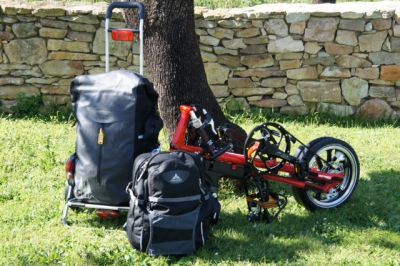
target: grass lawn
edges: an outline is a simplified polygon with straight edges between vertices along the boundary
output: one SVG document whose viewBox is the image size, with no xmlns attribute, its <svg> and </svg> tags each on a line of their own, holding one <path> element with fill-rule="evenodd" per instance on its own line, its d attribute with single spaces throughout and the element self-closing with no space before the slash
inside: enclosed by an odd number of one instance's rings
<svg viewBox="0 0 400 266">
<path fill-rule="evenodd" d="M 180 265 L 283 264 L 287 263 L 320 265 L 325 264 L 400 265 L 400 127 L 389 124 L 367 125 L 349 120 L 324 119 L 315 115 L 305 119 L 272 118 L 284 125 L 306 143 L 316 137 L 328 135 L 348 141 L 358 153 L 361 165 L 361 180 L 353 198 L 343 207 L 335 210 L 309 213 L 290 196 L 288 206 L 278 220 L 272 224 L 251 224 L 246 221 L 246 209 L 244 197 L 232 193 L 225 182 L 221 194 L 223 208 L 220 223 L 212 229 L 211 243 L 194 255 L 174 261 L 163 258 L 152 258 L 131 249 L 122 227 L 124 221 L 100 222 L 94 212 L 70 213 L 70 219 L 75 225 L 69 228 L 63 227 L 59 221 L 63 207 L 64 179 L 64 161 L 74 151 L 75 129 L 71 123 L 61 120 L 32 118 L 22 119 L 0 118 L 0 265 L 33 265 L 52 264 L 75 265 L 165 265 L 172 262 Z M 260 115 L 234 118 L 248 130 L 262 120 Z"/>
</svg>

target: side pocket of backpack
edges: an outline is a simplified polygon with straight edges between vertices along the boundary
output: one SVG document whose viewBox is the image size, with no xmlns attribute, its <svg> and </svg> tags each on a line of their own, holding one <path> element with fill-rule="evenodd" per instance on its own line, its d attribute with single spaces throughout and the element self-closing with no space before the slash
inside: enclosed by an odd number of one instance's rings
<svg viewBox="0 0 400 266">
<path fill-rule="evenodd" d="M 197 249 L 205 245 L 209 238 L 208 236 L 210 228 L 210 226 L 215 224 L 218 222 L 221 208 L 221 206 L 217 198 L 215 197 L 210 192 L 205 195 L 205 198 L 201 207 L 196 230 L 196 249 Z"/>
<path fill-rule="evenodd" d="M 130 243 L 133 248 L 139 251 L 145 252 L 148 246 L 149 242 L 149 236 L 150 232 L 149 227 L 149 216 L 147 212 L 142 210 L 142 209 L 134 203 L 133 207 L 131 206 L 128 215 L 125 230 L 127 234 Z M 132 200 L 131 203 L 132 205 Z"/>
<path fill-rule="evenodd" d="M 220 215 L 221 209 L 221 205 L 218 199 L 212 195 L 211 194 L 211 198 L 210 198 L 212 206 L 212 212 L 211 221 L 210 221 L 212 225 L 214 225 L 218 223 Z"/>
<path fill-rule="evenodd" d="M 125 230 L 127 234 L 128 239 L 130 243 L 133 248 L 139 250 L 140 248 L 140 239 L 137 234 L 135 230 L 135 222 L 137 219 L 137 213 L 135 203 L 135 199 L 131 198 L 130 203 L 130 208 L 128 212 L 126 225 L 125 226 Z"/>
</svg>

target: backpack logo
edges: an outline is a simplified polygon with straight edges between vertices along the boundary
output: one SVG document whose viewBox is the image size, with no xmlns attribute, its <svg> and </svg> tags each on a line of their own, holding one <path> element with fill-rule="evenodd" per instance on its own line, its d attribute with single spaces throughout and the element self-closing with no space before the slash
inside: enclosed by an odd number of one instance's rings
<svg viewBox="0 0 400 266">
<path fill-rule="evenodd" d="M 162 173 L 162 177 L 164 181 L 168 183 L 173 185 L 177 185 L 185 182 L 188 178 L 190 173 L 186 171 L 182 170 L 175 169 Z"/>
<path fill-rule="evenodd" d="M 175 175 L 170 179 L 170 183 L 174 184 L 178 184 L 184 181 L 183 180 L 176 172 Z"/>
</svg>

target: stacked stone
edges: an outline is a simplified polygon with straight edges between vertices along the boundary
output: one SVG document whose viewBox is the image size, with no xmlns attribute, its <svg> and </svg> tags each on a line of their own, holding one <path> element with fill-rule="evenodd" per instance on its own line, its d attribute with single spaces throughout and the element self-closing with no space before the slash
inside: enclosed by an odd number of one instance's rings
<svg viewBox="0 0 400 266">
<path fill-rule="evenodd" d="M 357 115 L 368 118 L 398 118 L 400 114 L 400 11 L 352 12 L 334 12 L 306 11 L 298 12 L 284 11 L 265 12 L 243 11 L 234 10 L 230 13 L 225 10 L 208 11 L 200 10 L 197 14 L 196 31 L 199 36 L 200 47 L 209 83 L 215 95 L 223 106 L 231 110 L 241 110 L 252 106 L 271 108 L 286 114 L 305 114 L 319 109 L 341 116 Z"/>
<path fill-rule="evenodd" d="M 344 116 L 356 115 L 368 118 L 392 117 L 397 119 L 400 115 L 400 2 L 377 2 L 328 5 L 262 5 L 254 8 L 209 10 L 202 8 L 195 9 L 197 34 L 209 84 L 221 105 L 231 110 L 241 110 L 254 106 L 271 109 L 286 114 L 307 114 L 318 109 Z M 0 0 L 0 98 L 2 111 L 9 111 L 18 94 L 41 95 L 46 104 L 68 104 L 70 100 L 68 94 L 70 82 L 75 75 L 100 73 L 104 71 L 104 13 L 107 5 L 49 6 L 36 7 Z M 111 45 L 111 69 L 138 70 L 138 46 L 114 41 Z M 112 27 L 126 27 L 119 13 Z"/>
<path fill-rule="evenodd" d="M 19 7 L 8 4 L 2 7 L 2 14 L 0 19 L 0 98 L 2 111 L 9 112 L 16 103 L 16 99 L 19 94 L 23 94 L 27 96 L 36 96 L 41 95 L 45 105 L 55 104 L 60 105 L 70 104 L 69 89 L 70 84 L 75 75 L 100 73 L 104 72 L 105 63 L 104 36 L 104 14 L 105 6 L 101 8 L 102 12 L 93 15 L 93 10 L 81 10 L 75 6 L 71 10 L 57 7 L 43 7 L 35 9 L 28 6 L 24 7 Z M 110 69 L 117 69 L 122 68 L 136 71 L 138 67 L 136 63 L 137 45 L 132 50 L 131 43 L 111 42 Z M 119 13 L 111 27 L 127 27 Z"/>
</svg>

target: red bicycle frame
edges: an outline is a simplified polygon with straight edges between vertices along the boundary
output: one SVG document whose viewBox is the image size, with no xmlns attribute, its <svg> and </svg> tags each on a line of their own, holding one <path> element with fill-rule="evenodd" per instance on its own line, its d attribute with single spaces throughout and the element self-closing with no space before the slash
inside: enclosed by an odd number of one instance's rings
<svg viewBox="0 0 400 266">
<path fill-rule="evenodd" d="M 289 174 L 289 177 L 278 175 L 264 174 L 262 178 L 269 181 L 273 181 L 287 184 L 299 188 L 316 190 L 328 193 L 330 189 L 337 187 L 340 184 L 344 177 L 344 173 L 336 174 L 332 174 L 319 171 L 316 169 L 310 169 L 311 175 L 307 178 L 318 183 L 319 184 L 309 181 L 303 181 L 292 178 L 294 177 L 298 171 L 295 165 L 286 162 L 278 172 Z M 181 116 L 179 121 L 170 146 L 170 150 L 179 150 L 194 153 L 203 153 L 203 149 L 200 147 L 185 144 L 187 130 L 190 120 L 190 113 L 193 109 L 191 106 L 183 105 L 180 108 Z M 239 167 L 237 166 L 243 167 L 247 164 L 244 155 L 230 152 L 225 152 L 215 160 L 218 162 L 230 165 L 233 171 Z M 255 160 L 255 166 L 259 168 L 265 168 L 264 162 L 260 160 Z M 267 167 L 274 167 L 278 162 L 271 160 L 267 162 Z M 209 159 L 211 158 L 205 155 L 205 159 Z"/>
</svg>

